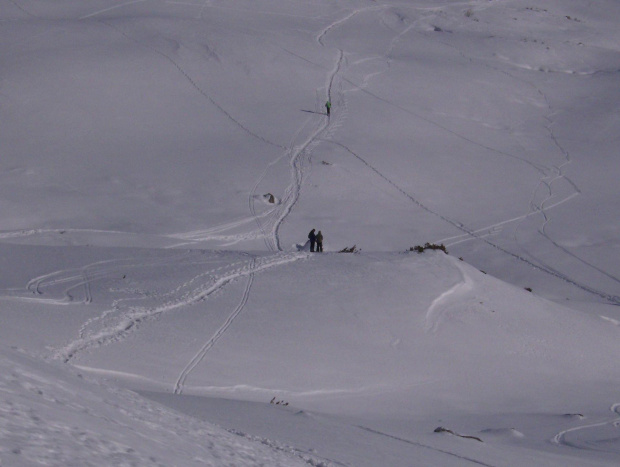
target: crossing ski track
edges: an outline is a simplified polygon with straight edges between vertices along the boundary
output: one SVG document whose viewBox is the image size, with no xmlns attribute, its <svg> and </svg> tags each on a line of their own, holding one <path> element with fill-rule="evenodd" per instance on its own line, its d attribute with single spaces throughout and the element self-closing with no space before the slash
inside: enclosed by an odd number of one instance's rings
<svg viewBox="0 0 620 467">
<path fill-rule="evenodd" d="M 201 273 L 173 290 L 161 296 L 150 296 L 149 299 L 158 299 L 160 303 L 149 306 L 132 305 L 125 307 L 121 307 L 118 302 L 99 317 L 88 322 L 83 326 L 77 339 L 54 351 L 52 356 L 67 363 L 71 361 L 80 353 L 86 350 L 103 346 L 113 342 L 119 342 L 136 329 L 141 323 L 159 316 L 196 303 L 205 299 L 228 284 L 237 279 L 258 273 L 269 269 L 300 260 L 307 259 L 310 255 L 303 253 L 280 253 L 256 259 L 252 258 L 248 261 L 242 261 L 232 264 L 224 271 L 217 272 L 223 267 Z M 242 310 L 242 305 L 236 315 Z M 90 331 L 87 327 L 95 328 Z"/>
<path fill-rule="evenodd" d="M 544 117 L 547 122 L 546 131 L 562 157 L 563 163 L 547 167 L 533 163 L 521 157 L 482 144 L 456 132 L 429 118 L 404 108 L 381 97 L 365 89 L 365 85 L 360 85 L 345 78 L 342 80 L 353 85 L 356 89 L 398 108 L 439 128 L 467 142 L 504 156 L 519 160 L 542 174 L 538 185 L 533 191 L 528 212 L 515 218 L 500 221 L 484 228 L 475 230 L 468 229 L 460 222 L 455 221 L 427 207 L 401 188 L 360 156 L 344 145 L 336 141 L 328 141 L 341 147 L 357 158 L 374 172 L 423 209 L 447 222 L 464 233 L 438 242 L 442 243 L 452 240 L 448 247 L 466 241 L 481 240 L 496 249 L 545 273 L 556 277 L 587 292 L 600 297 L 612 304 L 620 305 L 620 297 L 602 291 L 573 279 L 568 275 L 547 264 L 527 251 L 522 254 L 512 252 L 487 238 L 501 231 L 501 227 L 511 223 L 517 223 L 514 236 L 515 241 L 519 244 L 516 233 L 521 222 L 534 215 L 541 215 L 543 219 L 539 231 L 553 246 L 588 267 L 614 281 L 620 283 L 620 279 L 581 258 L 560 245 L 547 234 L 546 228 L 551 218 L 549 214 L 550 210 L 570 201 L 581 194 L 579 187 L 565 175 L 564 168 L 571 163 L 570 153 L 561 145 L 553 130 L 553 116 L 556 112 L 546 94 L 533 83 L 515 76 L 507 71 L 486 65 L 494 70 L 502 73 L 513 79 L 524 82 L 535 90 L 543 100 L 548 110 Z M 322 30 L 317 37 L 317 41 L 323 45 L 327 33 L 362 12 L 382 10 L 388 6 L 383 5 L 355 10 Z M 560 181 L 566 182 L 574 192 L 557 201 L 553 187 Z M 402 37 L 414 28 L 415 23 L 409 25 L 392 40 L 385 56 L 389 64 L 391 51 Z M 481 2 L 463 2 L 477 8 L 491 8 L 488 4 Z M 541 188 L 548 192 L 538 204 L 536 199 Z M 458 47 L 450 45 L 456 49 L 462 56 L 469 59 Z"/>
<path fill-rule="evenodd" d="M 584 443 L 584 447 L 576 442 L 567 441 L 566 437 L 569 434 L 604 426 L 612 426 L 616 428 L 620 428 L 620 403 L 614 403 L 609 410 L 616 416 L 611 420 L 604 421 L 572 428 L 562 431 L 555 435 L 551 440 L 553 444 L 569 447 L 580 449 L 586 449 L 590 450 L 594 449 L 590 443 Z"/>
<path fill-rule="evenodd" d="M 243 310 L 248 301 L 251 289 L 254 279 L 254 271 L 256 264 L 256 259 L 252 258 L 249 268 L 250 273 L 247 275 L 248 279 L 241 300 L 237 306 L 229 316 L 224 323 L 215 333 L 203 346 L 199 351 L 190 361 L 181 372 L 174 386 L 174 394 L 182 394 L 187 378 L 194 368 L 203 361 L 209 350 L 213 347 Z"/>
<path fill-rule="evenodd" d="M 189 255 L 189 251 L 181 251 L 177 254 L 163 259 L 144 262 L 134 258 L 118 259 L 98 261 L 82 267 L 63 269 L 35 277 L 27 282 L 25 289 L 18 289 L 2 290 L 2 297 L 5 298 L 26 301 L 34 301 L 56 305 L 85 304 L 90 304 L 93 300 L 91 288 L 92 283 L 102 279 L 108 279 L 116 277 L 120 279 L 121 273 L 136 268 L 145 268 L 165 264 L 170 261 L 178 261 Z M 82 289 L 82 299 L 77 301 L 75 296 L 78 289 Z M 57 298 L 59 294 L 57 290 L 60 286 L 62 298 Z"/>
</svg>

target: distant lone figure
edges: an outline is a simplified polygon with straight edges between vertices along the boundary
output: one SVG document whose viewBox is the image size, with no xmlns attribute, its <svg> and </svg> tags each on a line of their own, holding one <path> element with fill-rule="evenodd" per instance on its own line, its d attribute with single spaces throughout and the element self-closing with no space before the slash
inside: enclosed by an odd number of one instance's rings
<svg viewBox="0 0 620 467">
<path fill-rule="evenodd" d="M 315 229 L 313 229 L 309 232 L 308 237 L 308 238 L 310 242 L 310 251 L 313 252 L 315 251 L 315 245 L 317 237 L 315 233 Z"/>
<path fill-rule="evenodd" d="M 332 103 L 328 100 L 325 105 L 326 109 L 326 113 L 328 117 L 330 116 L 331 104 Z"/>
<path fill-rule="evenodd" d="M 321 231 L 319 231 L 316 236 L 317 252 L 323 252 L 323 236 Z"/>
</svg>

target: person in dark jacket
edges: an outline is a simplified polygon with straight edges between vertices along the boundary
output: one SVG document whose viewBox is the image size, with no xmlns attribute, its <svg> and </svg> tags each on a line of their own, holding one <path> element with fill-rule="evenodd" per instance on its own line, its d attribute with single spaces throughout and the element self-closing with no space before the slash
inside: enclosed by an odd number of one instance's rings
<svg viewBox="0 0 620 467">
<path fill-rule="evenodd" d="M 331 109 L 331 102 L 328 100 L 325 105 L 326 109 L 326 114 L 329 118 L 330 115 Z"/>
<path fill-rule="evenodd" d="M 316 236 L 317 252 L 323 252 L 323 236 L 321 231 L 319 231 Z"/>
<path fill-rule="evenodd" d="M 316 239 L 315 229 L 313 229 L 309 232 L 308 237 L 308 238 L 310 242 L 310 251 L 313 252 L 315 251 L 315 247 Z"/>
</svg>

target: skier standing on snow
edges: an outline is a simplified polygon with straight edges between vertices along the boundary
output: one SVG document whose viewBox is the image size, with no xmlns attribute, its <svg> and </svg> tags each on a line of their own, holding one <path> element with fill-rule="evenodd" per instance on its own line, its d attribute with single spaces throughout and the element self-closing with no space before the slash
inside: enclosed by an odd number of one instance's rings
<svg viewBox="0 0 620 467">
<path fill-rule="evenodd" d="M 321 231 L 319 231 L 316 236 L 317 252 L 323 252 L 323 236 Z"/>
<path fill-rule="evenodd" d="M 325 105 L 326 109 L 326 113 L 328 117 L 330 116 L 331 104 L 332 103 L 328 100 Z"/>
<path fill-rule="evenodd" d="M 308 238 L 310 242 L 310 251 L 313 252 L 315 251 L 315 247 L 316 239 L 315 229 L 313 229 L 309 232 L 308 237 Z"/>
</svg>

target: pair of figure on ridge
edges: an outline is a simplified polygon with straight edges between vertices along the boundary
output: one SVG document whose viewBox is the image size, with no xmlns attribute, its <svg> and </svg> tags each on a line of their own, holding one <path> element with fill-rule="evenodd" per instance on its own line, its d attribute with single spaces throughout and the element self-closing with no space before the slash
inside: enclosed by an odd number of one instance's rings
<svg viewBox="0 0 620 467">
<path fill-rule="evenodd" d="M 321 231 L 315 234 L 315 229 L 312 229 L 308 235 L 308 238 L 310 242 L 310 252 L 323 252 L 323 236 Z M 316 250 L 314 249 L 316 244 Z"/>
</svg>

